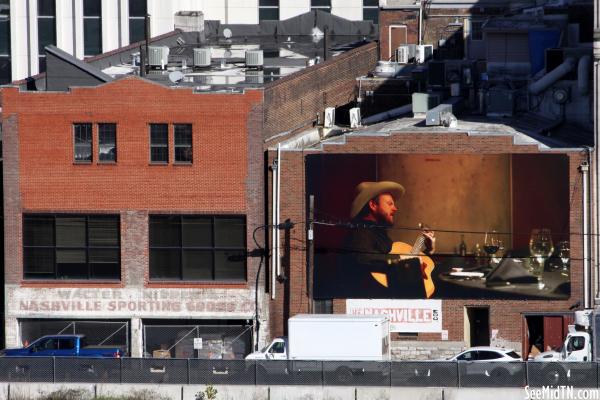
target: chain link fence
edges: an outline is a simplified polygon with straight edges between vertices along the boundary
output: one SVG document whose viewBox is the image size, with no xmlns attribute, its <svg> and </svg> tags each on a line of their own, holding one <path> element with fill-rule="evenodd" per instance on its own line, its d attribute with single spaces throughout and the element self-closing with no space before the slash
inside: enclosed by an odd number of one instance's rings
<svg viewBox="0 0 600 400">
<path fill-rule="evenodd" d="M 252 326 L 228 325 L 144 325 L 144 357 L 165 358 L 189 358 L 241 360 L 251 351 Z"/>
<path fill-rule="evenodd" d="M 597 363 L 526 362 L 452 362 L 404 361 L 400 362 L 277 360 L 228 360 L 141 358 L 105 358 L 37 357 L 0 357 L 0 382 L 15 382 L 64 383 L 68 382 L 91 383 L 208 384 L 233 385 L 274 385 L 424 387 L 488 387 L 492 388 L 515 387 L 569 386 L 591 388 L 598 388 L 600 369 Z"/>
<path fill-rule="evenodd" d="M 59 320 L 19 320 L 22 344 L 25 346 L 46 335 L 73 334 L 80 334 L 85 335 L 87 344 L 93 346 L 104 346 L 119 347 L 128 353 L 130 340 L 129 337 L 129 323 L 126 321 L 93 321 L 75 320 L 71 321 Z"/>
</svg>

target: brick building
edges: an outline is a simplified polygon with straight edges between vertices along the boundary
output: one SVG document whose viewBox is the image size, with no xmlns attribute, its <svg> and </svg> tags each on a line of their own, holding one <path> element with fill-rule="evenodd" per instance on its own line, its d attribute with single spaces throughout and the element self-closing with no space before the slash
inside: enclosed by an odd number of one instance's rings
<svg viewBox="0 0 600 400">
<path fill-rule="evenodd" d="M 322 48 L 309 37 L 297 37 L 285 46 L 271 36 L 249 45 L 242 35 L 224 43 L 215 37 L 212 68 L 193 69 L 192 49 L 196 34 L 176 31 L 151 40 L 151 44 L 170 46 L 169 72 L 156 67 L 140 78 L 140 66 L 130 63 L 139 47 L 129 46 L 83 62 L 55 48 L 47 48 L 47 72 L 1 90 L 4 159 L 5 217 L 5 334 L 7 346 L 19 346 L 47 333 L 79 331 L 95 341 L 128 346 L 132 356 L 149 356 L 167 351 L 171 357 L 240 358 L 270 338 L 264 255 L 266 215 L 264 209 L 264 137 L 309 126 L 322 119 L 323 107 L 344 105 L 354 95 L 355 77 L 366 74 L 376 63 L 377 47 L 363 36 L 338 39 L 355 43 L 341 51 L 331 51 L 325 62 L 313 60 L 316 53 L 323 57 Z M 259 68 L 240 68 L 245 51 L 259 49 L 265 53 L 265 64 Z M 189 75 L 189 79 L 170 80 L 173 69 Z M 326 21 L 335 17 L 318 15 Z"/>
<path fill-rule="evenodd" d="M 590 62 L 591 20 L 583 15 L 591 10 L 590 1 L 561 6 L 511 8 L 510 3 L 476 2 L 459 9 L 446 2 L 434 2 L 425 11 L 419 41 L 419 6 L 407 1 L 383 1 L 380 15 L 380 63 L 368 77 L 358 77 L 355 104 L 367 115 L 397 107 L 361 127 L 303 131 L 286 138 L 274 137 L 269 143 L 269 162 L 279 169 L 279 220 L 298 223 L 280 236 L 280 281 L 271 309 L 271 330 L 274 335 L 285 334 L 287 317 L 304 312 L 356 313 L 385 312 L 395 316 L 397 327 L 392 350 L 396 358 L 423 359 L 453 354 L 464 347 L 487 344 L 514 347 L 524 355 L 560 345 L 575 308 L 591 306 L 591 268 L 583 256 L 590 248 L 584 230 L 584 209 L 591 199 L 583 197 L 583 188 L 589 189 L 588 165 L 593 143 L 592 97 L 587 89 L 592 79 Z M 393 226 L 386 231 L 393 240 L 413 244 L 419 222 L 427 222 L 437 233 L 437 251 L 432 257 L 436 267 L 432 275 L 436 290 L 431 298 L 384 290 L 374 295 L 352 290 L 344 254 L 353 251 L 345 246 L 344 237 L 359 227 L 348 215 L 359 182 L 396 180 L 407 188 Z M 535 228 L 550 228 L 555 251 L 541 263 L 532 256 L 530 241 Z M 408 52 L 417 43 L 430 44 L 435 48 L 431 62 L 396 60 L 395 50 L 403 44 Z M 552 52 L 581 54 L 570 60 L 569 73 L 551 80 L 544 76 L 566 60 L 552 64 Z M 491 258 L 482 251 L 491 231 L 499 232 L 502 250 Z M 569 273 L 557 264 L 557 250 L 570 245 Z M 572 95 L 567 102 L 552 100 L 549 95 L 567 90 Z M 535 39 L 538 31 L 558 36 Z M 522 267 L 530 262 L 537 263 L 537 268 Z M 424 105 L 419 98 L 436 99 Z M 507 278 L 517 270 L 523 276 Z M 542 276 L 537 287 L 531 279 Z M 466 258 L 459 254 L 464 242 Z M 551 278 L 558 270 L 562 277 Z"/>
</svg>

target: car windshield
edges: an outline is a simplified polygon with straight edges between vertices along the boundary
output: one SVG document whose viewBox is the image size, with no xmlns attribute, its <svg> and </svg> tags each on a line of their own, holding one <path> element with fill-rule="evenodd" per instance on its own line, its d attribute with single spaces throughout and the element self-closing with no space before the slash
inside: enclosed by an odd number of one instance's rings
<svg viewBox="0 0 600 400">
<path fill-rule="evenodd" d="M 507 353 L 506 354 L 506 355 L 514 359 L 519 359 L 520 357 L 515 351 L 511 351 Z"/>
</svg>

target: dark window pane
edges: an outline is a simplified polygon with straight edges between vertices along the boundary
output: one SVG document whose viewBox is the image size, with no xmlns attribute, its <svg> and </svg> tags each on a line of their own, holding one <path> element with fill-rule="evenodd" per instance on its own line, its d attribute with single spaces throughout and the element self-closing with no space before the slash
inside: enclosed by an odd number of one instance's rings
<svg viewBox="0 0 600 400">
<path fill-rule="evenodd" d="M 89 259 L 90 263 L 100 264 L 104 263 L 113 264 L 119 261 L 119 249 L 90 249 L 89 254 Z"/>
<path fill-rule="evenodd" d="M 331 7 L 331 0 L 311 0 L 311 7 L 322 7 L 324 6 Z"/>
<path fill-rule="evenodd" d="M 34 275 L 39 274 L 54 275 L 54 248 L 28 248 L 27 246 L 24 250 L 24 270 L 26 274 L 32 274 Z"/>
<path fill-rule="evenodd" d="M 260 8 L 259 11 L 259 21 L 270 20 L 279 20 L 279 9 L 277 8 Z"/>
<path fill-rule="evenodd" d="M 10 55 L 10 19 L 0 16 L 0 55 Z"/>
<path fill-rule="evenodd" d="M 178 217 L 165 216 L 167 217 L 159 216 L 150 217 L 150 234 L 149 241 L 150 247 L 181 247 L 181 236 L 180 238 L 181 228 L 180 221 Z"/>
<path fill-rule="evenodd" d="M 116 162 L 117 158 L 116 137 L 116 124 L 99 124 L 99 161 L 109 161 Z"/>
<path fill-rule="evenodd" d="M 132 17 L 136 16 L 138 17 L 142 17 L 146 15 L 147 13 L 147 1 L 145 0 L 129 0 L 129 16 Z"/>
<path fill-rule="evenodd" d="M 119 223 L 118 218 L 112 217 L 90 217 L 88 222 L 89 240 L 89 247 L 115 247 L 119 246 Z"/>
<path fill-rule="evenodd" d="M 84 217 L 58 217 L 56 220 L 56 247 L 86 247 L 86 222 Z"/>
<path fill-rule="evenodd" d="M 55 0 L 38 0 L 38 16 L 55 16 L 56 14 Z"/>
<path fill-rule="evenodd" d="M 144 19 L 137 19 L 129 18 L 129 29 L 130 43 L 134 43 L 136 42 L 143 41 L 145 36 L 145 23 Z"/>
<path fill-rule="evenodd" d="M 187 145 L 192 146 L 192 126 L 189 124 L 176 124 L 174 127 L 175 141 L 175 145 Z"/>
<path fill-rule="evenodd" d="M 153 279 L 180 279 L 181 257 L 181 253 L 179 249 L 174 250 L 152 249 L 150 251 L 150 277 Z"/>
<path fill-rule="evenodd" d="M 23 227 L 24 257 L 24 277 L 30 279 L 120 279 L 119 216 L 47 216 L 25 215 Z"/>
<path fill-rule="evenodd" d="M 376 24 L 378 24 L 379 11 L 378 8 L 364 8 L 363 11 L 363 20 L 367 21 L 369 20 Z"/>
<path fill-rule="evenodd" d="M 192 163 L 193 161 L 193 157 L 192 150 L 191 146 L 180 146 L 175 148 L 175 160 L 176 162 L 187 163 Z"/>
<path fill-rule="evenodd" d="M 150 158 L 151 162 L 155 162 L 168 163 L 168 124 L 150 124 L 150 147 L 151 145 Z"/>
<path fill-rule="evenodd" d="M 212 236 L 212 219 L 209 217 L 198 217 L 184 216 L 182 219 L 182 233 L 183 237 L 182 244 L 183 247 L 212 247 L 213 243 Z"/>
<path fill-rule="evenodd" d="M 74 141 L 75 145 L 74 154 L 75 161 L 79 161 L 92 162 L 92 124 L 86 123 L 82 124 L 74 124 Z"/>
<path fill-rule="evenodd" d="M 32 216 L 24 216 L 23 237 L 23 244 L 26 246 L 54 246 L 54 217 Z"/>
<path fill-rule="evenodd" d="M 363 6 L 379 7 L 379 0 L 363 0 Z"/>
<path fill-rule="evenodd" d="M 93 279 L 99 279 L 120 280 L 120 269 L 118 263 L 103 263 L 97 264 L 92 262 L 90 265 L 91 272 L 90 270 L 92 280 Z"/>
<path fill-rule="evenodd" d="M 277 7 L 279 6 L 279 0 L 259 0 L 259 6 L 262 7 L 264 6 Z"/>
<path fill-rule="evenodd" d="M 168 161 L 168 148 L 166 147 L 153 147 L 151 150 L 151 161 L 154 162 L 167 163 Z"/>
<path fill-rule="evenodd" d="M 151 136 L 151 144 L 154 145 L 164 144 L 164 145 L 168 144 L 168 124 L 150 124 Z"/>
<path fill-rule="evenodd" d="M 39 73 L 42 73 L 46 71 L 46 59 L 45 55 L 41 55 L 38 57 Z"/>
<path fill-rule="evenodd" d="M 101 20 L 98 18 L 84 18 L 84 56 L 91 56 L 96 55 L 102 53 L 102 43 Z"/>
<path fill-rule="evenodd" d="M 182 276 L 182 280 L 213 280 L 213 255 L 211 251 L 185 250 L 183 251 Z"/>
<path fill-rule="evenodd" d="M 10 83 L 11 81 L 11 65 L 10 58 L 8 57 L 0 57 L 0 85 Z"/>
<path fill-rule="evenodd" d="M 244 251 L 234 250 L 229 250 L 225 251 L 215 251 L 215 280 L 245 280 L 246 278 L 245 269 L 246 263 Z"/>
<path fill-rule="evenodd" d="M 87 279 L 88 275 L 86 260 L 86 250 L 74 250 L 58 249 L 56 253 L 57 275 L 58 279 Z"/>
<path fill-rule="evenodd" d="M 244 248 L 246 247 L 245 240 L 245 223 L 243 218 L 238 218 L 234 217 L 228 218 L 219 217 L 215 219 L 215 247 L 233 247 Z"/>
<path fill-rule="evenodd" d="M 38 55 L 45 55 L 45 50 L 44 50 L 47 45 L 56 45 L 56 22 L 55 18 L 38 18 Z"/>
<path fill-rule="evenodd" d="M 101 15 L 101 0 L 84 0 L 84 5 L 83 3 L 84 8 L 83 13 L 84 16 L 95 16 L 100 17 Z"/>
</svg>

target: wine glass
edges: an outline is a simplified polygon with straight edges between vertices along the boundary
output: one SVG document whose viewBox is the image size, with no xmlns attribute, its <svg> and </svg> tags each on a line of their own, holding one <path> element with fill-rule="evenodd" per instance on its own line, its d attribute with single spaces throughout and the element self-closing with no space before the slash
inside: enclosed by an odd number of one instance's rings
<svg viewBox="0 0 600 400">
<path fill-rule="evenodd" d="M 533 275 L 537 277 L 538 285 L 538 289 L 543 289 L 545 285 L 542 281 L 543 269 L 544 271 L 545 258 L 549 257 L 554 251 L 554 247 L 549 229 L 532 229 L 529 245 L 531 256 L 534 258 L 531 263 L 531 270 Z"/>
<path fill-rule="evenodd" d="M 569 268 L 570 254 L 570 249 L 569 242 L 567 241 L 562 241 L 557 244 L 557 252 L 562 264 L 561 274 L 566 275 L 568 275 Z"/>
<path fill-rule="evenodd" d="M 489 266 L 491 267 L 491 262 L 497 262 L 494 256 L 498 251 L 500 247 L 501 243 L 499 236 L 496 230 L 492 229 L 491 231 L 486 232 L 484 242 L 484 250 L 490 258 Z"/>
</svg>

